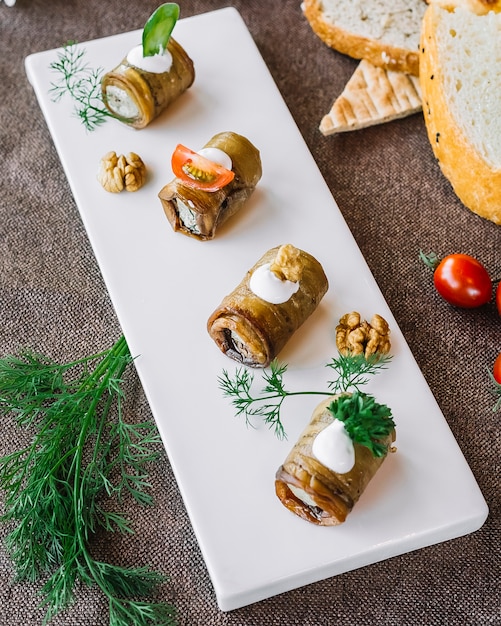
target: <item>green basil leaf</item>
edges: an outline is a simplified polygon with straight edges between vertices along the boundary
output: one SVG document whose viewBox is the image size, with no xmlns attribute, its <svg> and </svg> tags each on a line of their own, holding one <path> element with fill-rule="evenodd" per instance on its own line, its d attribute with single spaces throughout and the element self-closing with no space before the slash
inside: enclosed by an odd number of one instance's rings
<svg viewBox="0 0 501 626">
<path fill-rule="evenodd" d="M 145 24 L 142 37 L 143 56 L 152 56 L 163 51 L 166 47 L 170 38 L 173 29 L 179 17 L 179 6 L 175 3 L 166 3 L 158 7 Z"/>
</svg>

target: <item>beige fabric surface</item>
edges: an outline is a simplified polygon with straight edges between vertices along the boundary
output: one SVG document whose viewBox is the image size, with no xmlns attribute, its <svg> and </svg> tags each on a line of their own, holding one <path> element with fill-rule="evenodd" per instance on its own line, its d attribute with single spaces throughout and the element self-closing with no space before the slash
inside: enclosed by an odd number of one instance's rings
<svg viewBox="0 0 501 626">
<path fill-rule="evenodd" d="M 485 525 L 475 533 L 397 557 L 311 585 L 229 613 L 219 612 L 210 580 L 165 453 L 152 469 L 154 509 L 125 506 L 137 533 L 131 537 L 101 537 L 92 548 L 103 558 L 125 564 L 148 563 L 171 577 L 161 589 L 161 599 L 174 603 L 181 626 L 394 626 L 501 626 L 500 575 L 500 413 L 494 413 L 487 370 L 501 349 L 501 320 L 492 304 L 473 311 L 452 309 L 434 293 L 429 274 L 417 257 L 420 249 L 437 253 L 464 252 L 479 257 L 493 275 L 501 276 L 501 228 L 465 210 L 440 172 L 428 144 L 421 114 L 353 133 L 324 138 L 318 130 L 320 120 L 355 69 L 356 62 L 327 48 L 312 32 L 301 12 L 299 0 L 180 0 L 183 17 L 231 5 L 240 11 L 402 330 L 478 482 L 491 511 Z M 42 114 L 24 71 L 25 55 L 59 46 L 70 39 L 83 41 L 139 28 L 158 3 L 151 0 L 124 3 L 117 0 L 18 0 L 12 9 L 0 3 L 0 159 L 0 355 L 6 355 L 23 345 L 65 361 L 109 346 L 122 333 Z M 13 570 L 2 543 L 8 528 L 0 524 L 0 626 L 35 626 L 42 623 L 44 611 L 39 608 L 38 585 L 13 582 Z M 108 622 L 106 605 L 99 592 L 81 587 L 74 605 L 51 622 L 56 626 L 105 626 Z M 139 419 L 152 417 L 138 380 L 131 373 L 128 393 L 129 409 Z M 25 436 L 3 418 L 0 441 L 0 456 L 17 448 Z M 231 505 L 220 515 L 244 516 L 246 511 L 232 511 Z"/>
</svg>

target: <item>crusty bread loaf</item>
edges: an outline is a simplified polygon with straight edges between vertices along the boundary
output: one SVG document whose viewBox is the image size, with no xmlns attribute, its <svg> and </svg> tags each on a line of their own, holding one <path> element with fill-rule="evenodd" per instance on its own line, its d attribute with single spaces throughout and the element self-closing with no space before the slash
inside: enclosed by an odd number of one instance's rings
<svg viewBox="0 0 501 626">
<path fill-rule="evenodd" d="M 337 133 L 361 129 L 366 127 L 391 121 L 421 111 L 422 107 L 420 86 L 418 77 L 412 75 L 379 68 L 362 59 L 341 94 L 334 102 L 330 110 L 322 119 L 320 125 L 320 131 L 326 136 Z"/>
<path fill-rule="evenodd" d="M 419 41 L 422 17 L 427 6 L 423 0 L 303 0 L 302 9 L 314 32 L 329 46 L 342 53 L 357 59 L 365 59 L 377 67 L 394 71 L 403 71 L 417 76 L 419 72 Z"/>
<path fill-rule="evenodd" d="M 501 225 L 501 13 L 492 11 L 484 15 L 478 15 L 462 6 L 449 11 L 432 2 L 427 9 L 424 17 L 420 51 L 421 84 L 424 116 L 430 143 L 443 173 L 464 205 L 479 215 Z"/>
</svg>

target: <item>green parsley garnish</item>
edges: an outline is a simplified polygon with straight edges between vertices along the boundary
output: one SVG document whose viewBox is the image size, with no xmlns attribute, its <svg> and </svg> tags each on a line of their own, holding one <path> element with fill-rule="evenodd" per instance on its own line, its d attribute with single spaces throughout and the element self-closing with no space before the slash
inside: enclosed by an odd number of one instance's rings
<svg viewBox="0 0 501 626">
<path fill-rule="evenodd" d="M 180 9 L 176 3 L 166 3 L 158 7 L 150 17 L 146 23 L 143 30 L 142 38 L 143 56 L 153 56 L 164 51 L 179 17 Z"/>
<path fill-rule="evenodd" d="M 286 432 L 281 419 L 281 409 L 286 398 L 299 395 L 318 395 L 327 396 L 358 389 L 369 382 L 371 376 L 386 368 L 391 359 L 391 355 L 374 354 L 366 358 L 363 354 L 355 355 L 351 354 L 343 355 L 339 354 L 338 358 L 334 358 L 325 366 L 337 372 L 337 378 L 327 382 L 327 391 L 287 391 L 284 386 L 283 378 L 287 368 L 287 364 L 279 364 L 277 359 L 270 364 L 270 370 L 262 370 L 262 377 L 266 385 L 257 393 L 252 390 L 255 375 L 243 367 L 238 368 L 232 378 L 227 370 L 223 370 L 222 375 L 218 378 L 219 386 L 225 396 L 231 398 L 231 402 L 236 410 L 236 416 L 245 415 L 247 425 L 251 424 L 254 417 L 260 417 L 269 428 L 273 428 L 276 436 L 281 439 L 286 438 Z"/>
<path fill-rule="evenodd" d="M 109 626 L 146 626 L 153 623 L 172 624 L 173 608 L 166 604 L 144 600 L 167 578 L 145 566 L 126 568 L 95 560 L 88 544 L 99 529 L 113 532 L 132 533 L 131 525 L 122 514 L 112 511 L 105 501 L 106 496 L 120 502 L 127 494 L 142 506 L 151 504 L 146 466 L 159 455 L 153 448 L 159 444 L 159 435 L 153 422 L 131 424 L 125 421 L 123 411 L 122 375 L 132 359 L 125 339 L 121 337 L 112 348 L 98 354 L 62 365 L 28 351 L 0 359 L 0 414 L 13 416 L 17 424 L 31 431 L 32 441 L 24 448 L 0 458 L 0 486 L 5 492 L 4 512 L 0 520 L 16 524 L 5 541 L 19 580 L 35 581 L 42 575 L 49 575 L 41 590 L 42 606 L 46 607 L 45 624 L 73 600 L 76 582 L 97 586 L 109 602 Z"/>
<path fill-rule="evenodd" d="M 395 424 L 391 416 L 391 411 L 386 405 L 378 404 L 373 396 L 355 390 L 352 394 L 342 394 L 327 407 L 334 418 L 342 421 L 352 441 L 368 448 L 376 458 L 387 455 L 388 450 L 387 444 L 380 443 L 395 429 Z"/>
</svg>

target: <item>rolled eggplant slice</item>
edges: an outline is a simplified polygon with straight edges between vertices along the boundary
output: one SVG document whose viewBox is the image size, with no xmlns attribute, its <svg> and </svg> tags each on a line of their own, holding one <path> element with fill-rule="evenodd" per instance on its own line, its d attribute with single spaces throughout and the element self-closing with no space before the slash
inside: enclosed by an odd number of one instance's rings
<svg viewBox="0 0 501 626">
<path fill-rule="evenodd" d="M 174 231 L 202 240 L 213 239 L 219 226 L 241 209 L 253 192 L 262 175 L 262 167 L 259 150 L 246 138 L 234 132 L 222 132 L 215 135 L 205 144 L 204 148 L 216 148 L 226 153 L 232 161 L 233 180 L 219 190 L 211 192 L 185 185 L 180 179 L 176 178 L 160 190 L 159 195 L 166 216 Z"/>
<path fill-rule="evenodd" d="M 250 367 L 266 367 L 279 353 L 294 333 L 316 309 L 328 288 L 328 280 L 321 265 L 311 254 L 288 245 L 271 248 L 261 258 L 246 274 L 240 283 L 230 294 L 225 297 L 210 317 L 207 324 L 208 332 L 222 352 L 229 357 Z M 297 282 L 297 290 L 284 302 L 274 304 L 257 295 L 250 287 L 252 275 L 259 269 L 274 263 L 284 250 L 292 248 L 296 254 L 295 262 L 298 266 L 300 276 Z"/>
<path fill-rule="evenodd" d="M 142 129 L 157 117 L 172 103 L 194 83 L 195 74 L 193 62 L 181 45 L 171 37 L 167 46 L 167 50 L 172 57 L 172 63 L 169 71 L 159 73 L 146 71 L 131 64 L 125 57 L 118 66 L 104 75 L 101 84 L 103 100 L 106 107 L 117 119 L 137 129 Z"/>
<path fill-rule="evenodd" d="M 313 443 L 318 434 L 330 425 L 334 419 L 329 407 L 338 396 L 331 396 L 317 406 L 308 425 L 303 432 L 285 460 L 276 473 L 275 482 L 276 495 L 285 507 L 301 518 L 316 525 L 331 526 L 343 523 L 387 456 L 376 457 L 368 447 L 353 443 L 355 458 L 353 468 L 344 474 L 333 471 L 320 462 L 312 451 Z M 395 438 L 395 429 L 381 442 L 391 450 L 391 445 Z"/>
</svg>

